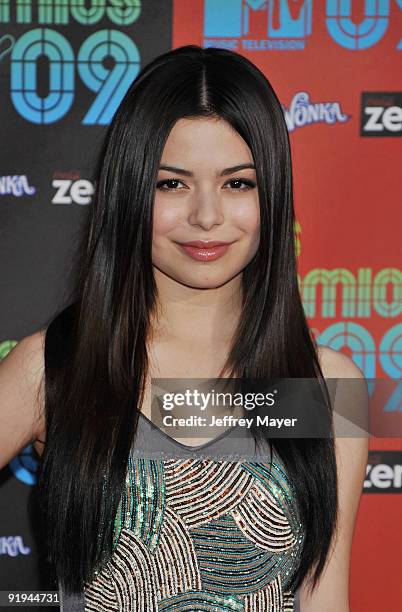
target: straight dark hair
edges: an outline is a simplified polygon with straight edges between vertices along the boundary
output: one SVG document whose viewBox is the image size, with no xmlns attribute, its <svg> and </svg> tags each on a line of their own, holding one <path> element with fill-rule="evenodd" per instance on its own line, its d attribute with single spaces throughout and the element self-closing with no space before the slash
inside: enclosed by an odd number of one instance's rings
<svg viewBox="0 0 402 612">
<path fill-rule="evenodd" d="M 94 176 L 95 192 L 83 231 L 71 304 L 52 319 L 47 328 L 45 351 L 45 409 L 47 438 L 39 469 L 38 489 L 45 529 L 49 535 L 47 553 L 66 592 L 79 592 L 112 553 L 114 520 L 125 481 L 128 457 L 135 438 L 149 365 L 147 347 L 152 332 L 150 321 L 156 309 L 156 290 L 151 257 L 153 204 L 159 163 L 170 131 L 179 118 L 218 117 L 232 126 L 248 145 L 254 158 L 260 205 L 261 238 L 258 252 L 242 273 L 243 308 L 223 372 L 231 376 L 250 379 L 287 377 L 316 378 L 326 387 L 317 352 L 317 345 L 309 329 L 298 288 L 294 232 L 293 183 L 289 137 L 281 105 L 266 76 L 244 56 L 227 50 L 187 45 L 161 55 L 145 66 L 129 88 L 106 133 Z M 282 459 L 295 489 L 305 534 L 299 566 L 289 586 L 295 590 L 308 575 L 310 588 L 314 588 L 323 571 L 337 524 L 337 474 L 333 437 L 325 438 L 273 438 L 268 441 Z"/>
</svg>

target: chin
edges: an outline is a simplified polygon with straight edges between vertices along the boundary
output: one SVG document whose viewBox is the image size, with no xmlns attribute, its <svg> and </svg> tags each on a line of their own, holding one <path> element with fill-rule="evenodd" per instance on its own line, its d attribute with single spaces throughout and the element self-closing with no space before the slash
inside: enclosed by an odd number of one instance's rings
<svg viewBox="0 0 402 612">
<path fill-rule="evenodd" d="M 236 273 L 230 274 L 224 277 L 203 279 L 201 278 L 195 278 L 194 276 L 190 278 L 176 278 L 175 280 L 180 283 L 189 287 L 199 289 L 214 289 L 219 287 L 225 284 L 231 280 L 238 274 Z"/>
</svg>

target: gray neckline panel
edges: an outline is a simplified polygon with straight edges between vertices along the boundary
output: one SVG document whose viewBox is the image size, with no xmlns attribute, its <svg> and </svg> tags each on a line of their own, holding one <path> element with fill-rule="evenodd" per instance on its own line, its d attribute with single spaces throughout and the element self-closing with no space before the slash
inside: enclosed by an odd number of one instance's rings
<svg viewBox="0 0 402 612">
<path fill-rule="evenodd" d="M 238 424 L 223 430 L 219 435 L 203 444 L 195 446 L 182 444 L 157 426 L 144 414 L 140 412 L 138 422 L 136 437 L 130 453 L 132 457 L 166 458 L 207 457 L 214 459 L 238 460 L 271 461 L 270 446 L 266 442 L 259 448 L 250 430 Z M 279 461 L 278 457 L 273 448 L 273 455 Z"/>
</svg>

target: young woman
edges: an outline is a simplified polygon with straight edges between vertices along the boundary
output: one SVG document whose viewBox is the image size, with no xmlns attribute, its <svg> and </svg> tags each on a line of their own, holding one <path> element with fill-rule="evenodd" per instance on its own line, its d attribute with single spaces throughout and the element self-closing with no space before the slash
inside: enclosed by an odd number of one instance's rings
<svg viewBox="0 0 402 612">
<path fill-rule="evenodd" d="M 351 543 L 367 460 L 367 438 L 266 438 L 271 460 L 258 456 L 232 461 L 230 451 L 253 449 L 246 437 L 233 441 L 233 427 L 205 441 L 168 436 L 151 421 L 150 379 L 247 378 L 364 378 L 350 358 L 329 348 L 317 346 L 308 328 L 297 284 L 290 144 L 281 106 L 268 80 L 249 60 L 233 52 L 190 45 L 176 49 L 154 59 L 132 83 L 108 130 L 95 178 L 96 190 L 84 233 L 76 285 L 71 303 L 44 329 L 21 340 L 2 363 L 0 373 L 3 384 L 2 466 L 31 440 L 41 457 L 39 485 L 44 520 L 49 536 L 49 560 L 55 564 L 62 594 L 62 610 L 215 610 L 349 612 L 348 586 Z M 230 449 L 227 459 L 214 459 L 224 448 Z"/>
</svg>

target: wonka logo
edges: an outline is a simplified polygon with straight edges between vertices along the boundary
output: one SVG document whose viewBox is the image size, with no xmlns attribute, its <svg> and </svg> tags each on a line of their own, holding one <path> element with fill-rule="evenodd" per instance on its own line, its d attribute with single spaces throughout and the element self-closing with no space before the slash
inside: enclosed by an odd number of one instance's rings
<svg viewBox="0 0 402 612">
<path fill-rule="evenodd" d="M 331 125 L 337 122 L 346 122 L 350 117 L 350 115 L 344 114 L 341 110 L 339 102 L 322 102 L 314 103 L 310 102 L 310 95 L 306 92 L 297 92 L 294 96 L 288 109 L 282 105 L 288 130 L 290 132 L 297 128 L 305 126 L 314 123 L 326 123 Z"/>
<path fill-rule="evenodd" d="M 29 185 L 27 175 L 16 175 L 10 176 L 0 176 L 0 195 L 12 195 L 17 197 L 21 197 L 25 194 L 29 195 L 33 195 L 36 191 L 35 187 Z"/>
<path fill-rule="evenodd" d="M 24 545 L 22 536 L 0 536 L 0 556 L 5 555 L 12 557 L 18 556 L 19 554 L 25 555 L 29 554 L 31 551 L 30 547 Z"/>
</svg>

